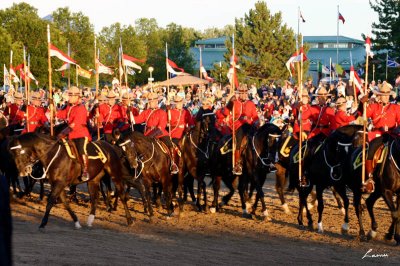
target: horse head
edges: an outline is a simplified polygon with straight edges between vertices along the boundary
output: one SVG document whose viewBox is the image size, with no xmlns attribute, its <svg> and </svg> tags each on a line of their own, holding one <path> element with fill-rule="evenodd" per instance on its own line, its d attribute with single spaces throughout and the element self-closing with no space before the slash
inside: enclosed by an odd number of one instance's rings
<svg viewBox="0 0 400 266">
<path fill-rule="evenodd" d="M 33 165 L 38 161 L 39 157 L 35 147 L 35 142 L 34 133 L 26 133 L 28 134 L 21 135 L 10 140 L 8 148 L 10 153 L 13 157 L 19 173 L 20 173 L 20 176 L 26 176 L 32 173 Z"/>
<path fill-rule="evenodd" d="M 282 135 L 282 131 L 279 127 L 274 124 L 270 123 L 267 123 L 258 129 L 255 136 L 256 136 L 261 139 L 262 146 L 261 151 L 266 154 L 268 159 L 271 162 L 265 162 L 268 163 L 272 163 L 275 161 L 275 157 Z"/>
<path fill-rule="evenodd" d="M 196 117 L 196 124 L 195 128 L 199 133 L 200 140 L 201 139 L 203 139 L 207 137 L 215 128 L 215 115 L 212 110 L 202 110 L 201 112 L 200 110 Z"/>
<path fill-rule="evenodd" d="M 123 150 L 123 152 L 127 159 L 129 164 L 132 169 L 136 169 L 138 166 L 138 158 L 134 143 L 129 136 L 130 135 L 127 135 L 123 136 L 119 136 L 118 139 L 117 143 L 119 147 Z"/>
<path fill-rule="evenodd" d="M 338 132 L 350 138 L 351 138 L 352 145 L 354 148 L 362 145 L 363 137 L 363 133 L 366 134 L 363 130 L 363 126 L 361 125 L 346 125 L 335 130 Z"/>
</svg>

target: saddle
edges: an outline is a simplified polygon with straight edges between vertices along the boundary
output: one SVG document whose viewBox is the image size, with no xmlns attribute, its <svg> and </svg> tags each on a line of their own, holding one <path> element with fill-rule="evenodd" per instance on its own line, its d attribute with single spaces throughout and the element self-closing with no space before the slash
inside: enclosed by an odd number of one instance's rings
<svg viewBox="0 0 400 266">
<path fill-rule="evenodd" d="M 388 146 L 386 145 L 381 145 L 375 152 L 373 158 L 373 167 L 374 169 L 377 165 L 382 163 L 387 154 L 388 150 Z M 352 161 L 353 161 L 353 168 L 355 171 L 358 167 L 362 166 L 362 150 L 363 149 L 359 148 L 355 157 Z M 367 150 L 366 152 L 368 152 L 368 147 Z"/>
<path fill-rule="evenodd" d="M 104 163 L 108 160 L 101 148 L 94 142 L 88 142 L 86 148 L 89 160 L 95 160 L 99 159 L 100 160 Z M 63 138 L 62 140 L 62 144 L 63 144 L 66 150 L 68 155 L 71 159 L 81 161 L 81 157 L 75 144 L 72 140 L 67 140 Z"/>
</svg>

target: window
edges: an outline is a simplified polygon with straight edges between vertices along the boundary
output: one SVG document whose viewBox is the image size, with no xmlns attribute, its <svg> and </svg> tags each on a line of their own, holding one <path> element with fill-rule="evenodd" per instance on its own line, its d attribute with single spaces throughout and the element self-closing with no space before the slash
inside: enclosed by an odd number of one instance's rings
<svg viewBox="0 0 400 266">
<path fill-rule="evenodd" d="M 205 48 L 215 48 L 215 44 L 205 44 Z"/>
<path fill-rule="evenodd" d="M 225 48 L 225 44 L 216 44 L 216 47 L 214 48 Z"/>
</svg>

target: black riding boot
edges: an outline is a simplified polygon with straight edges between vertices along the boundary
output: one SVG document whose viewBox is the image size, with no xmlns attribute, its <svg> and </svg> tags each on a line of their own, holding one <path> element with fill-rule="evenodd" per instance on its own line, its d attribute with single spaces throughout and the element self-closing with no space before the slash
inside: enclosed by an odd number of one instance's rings
<svg viewBox="0 0 400 266">
<path fill-rule="evenodd" d="M 90 178 L 88 171 L 88 161 L 89 163 L 88 155 L 84 154 L 83 156 L 82 154 L 83 169 L 81 178 L 83 182 L 85 182 L 89 180 Z"/>
</svg>

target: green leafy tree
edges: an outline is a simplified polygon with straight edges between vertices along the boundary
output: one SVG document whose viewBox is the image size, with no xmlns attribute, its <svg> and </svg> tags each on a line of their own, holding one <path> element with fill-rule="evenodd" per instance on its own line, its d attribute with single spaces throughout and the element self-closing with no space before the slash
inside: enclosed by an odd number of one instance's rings
<svg viewBox="0 0 400 266">
<path fill-rule="evenodd" d="M 281 11 L 272 15 L 266 3 L 261 1 L 256 3 L 254 9 L 250 9 L 244 18 L 235 19 L 235 53 L 239 60 L 238 64 L 242 67 L 238 72 L 239 81 L 248 83 L 251 82 L 258 82 L 262 81 L 284 79 L 288 78 L 289 74 L 285 64 L 291 55 L 295 50 L 295 35 L 292 29 L 282 22 L 282 16 Z M 231 39 L 227 41 L 228 52 L 226 56 L 227 61 L 231 56 Z"/>
<path fill-rule="evenodd" d="M 376 71 L 376 79 L 386 79 L 386 51 L 388 52 L 390 57 L 395 59 L 398 63 L 400 59 L 400 1 L 396 0 L 377 0 L 369 2 L 373 10 L 379 14 L 379 22 L 373 23 L 372 26 L 372 32 L 375 36 L 372 41 L 373 43 L 373 48 L 377 53 L 372 62 L 378 64 L 377 68 L 381 71 Z M 388 80 L 392 81 L 399 70 L 395 68 L 388 68 Z M 372 77 L 372 67 L 370 67 L 370 77 Z"/>
</svg>

